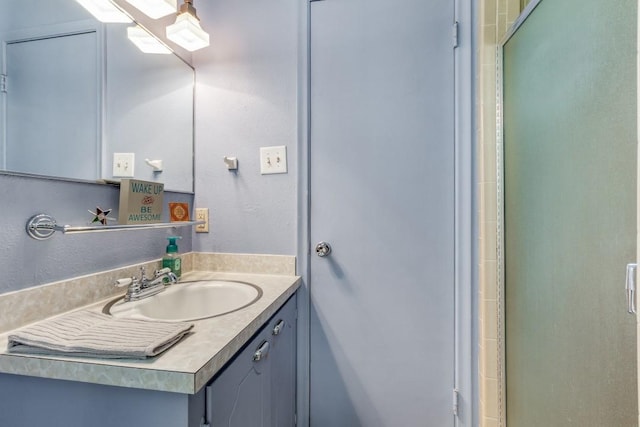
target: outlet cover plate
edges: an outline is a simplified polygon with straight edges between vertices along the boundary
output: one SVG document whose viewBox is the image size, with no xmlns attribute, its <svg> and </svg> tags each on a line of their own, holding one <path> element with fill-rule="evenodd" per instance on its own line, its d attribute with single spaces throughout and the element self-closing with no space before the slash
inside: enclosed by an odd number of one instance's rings
<svg viewBox="0 0 640 427">
<path fill-rule="evenodd" d="M 286 146 L 274 146 L 270 147 L 260 147 L 260 168 L 261 174 L 270 174 L 287 173 L 287 161 Z"/>
<path fill-rule="evenodd" d="M 209 208 L 196 208 L 195 211 L 196 221 L 205 221 L 205 224 L 197 224 L 195 228 L 196 233 L 209 233 Z"/>
<path fill-rule="evenodd" d="M 135 153 L 113 153 L 113 177 L 134 177 Z"/>
</svg>

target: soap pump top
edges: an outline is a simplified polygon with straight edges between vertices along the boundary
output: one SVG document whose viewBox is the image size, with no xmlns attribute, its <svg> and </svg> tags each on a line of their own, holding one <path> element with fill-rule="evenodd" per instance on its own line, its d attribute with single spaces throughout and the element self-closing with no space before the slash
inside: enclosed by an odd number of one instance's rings
<svg viewBox="0 0 640 427">
<path fill-rule="evenodd" d="M 176 240 L 183 238 L 180 236 L 171 236 L 167 238 L 169 242 L 166 248 L 166 253 L 162 260 L 162 268 L 170 268 L 171 270 L 178 278 L 181 277 L 181 259 L 178 253 L 178 248 Z"/>
<path fill-rule="evenodd" d="M 178 247 L 176 241 L 177 239 L 181 239 L 183 237 L 179 236 L 171 236 L 167 237 L 167 238 L 169 242 L 166 248 L 166 253 L 177 253 L 178 251 Z"/>
</svg>

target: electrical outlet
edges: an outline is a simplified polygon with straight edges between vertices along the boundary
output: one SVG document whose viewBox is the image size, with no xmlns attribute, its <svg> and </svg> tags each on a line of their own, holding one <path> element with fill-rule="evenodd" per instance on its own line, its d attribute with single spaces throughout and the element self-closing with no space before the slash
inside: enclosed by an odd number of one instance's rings
<svg viewBox="0 0 640 427">
<path fill-rule="evenodd" d="M 196 208 L 195 211 L 196 221 L 205 221 L 205 224 L 197 224 L 195 228 L 196 233 L 209 233 L 209 208 Z"/>
<path fill-rule="evenodd" d="M 113 153 L 113 177 L 134 177 L 135 153 Z"/>
<path fill-rule="evenodd" d="M 275 146 L 271 147 L 260 147 L 260 156 L 261 174 L 268 174 L 287 173 L 287 165 L 286 146 Z"/>
</svg>

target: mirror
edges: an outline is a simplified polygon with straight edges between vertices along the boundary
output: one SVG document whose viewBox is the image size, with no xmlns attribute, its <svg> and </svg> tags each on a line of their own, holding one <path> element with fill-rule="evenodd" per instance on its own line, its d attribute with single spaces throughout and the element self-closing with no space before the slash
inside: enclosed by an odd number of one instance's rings
<svg viewBox="0 0 640 427">
<path fill-rule="evenodd" d="M 193 105 L 194 69 L 175 54 L 144 54 L 127 37 L 127 28 L 136 24 L 104 24 L 97 21 L 75 0 L 22 0 L 18 2 L 3 2 L 0 6 L 0 75 L 0 170 L 10 173 L 21 173 L 83 181 L 109 181 L 132 175 L 137 179 L 162 182 L 168 191 L 193 192 Z M 134 159 L 114 171 L 114 153 L 133 154 Z M 157 171 L 157 161 L 161 161 L 161 171 Z"/>
</svg>

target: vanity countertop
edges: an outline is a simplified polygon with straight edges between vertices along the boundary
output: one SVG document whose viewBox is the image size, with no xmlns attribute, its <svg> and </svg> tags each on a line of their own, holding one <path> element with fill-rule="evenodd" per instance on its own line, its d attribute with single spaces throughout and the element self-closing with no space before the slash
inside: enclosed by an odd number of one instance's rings
<svg viewBox="0 0 640 427">
<path fill-rule="evenodd" d="M 13 374 L 161 391 L 194 394 L 199 391 L 297 290 L 301 282 L 299 276 L 199 271 L 192 271 L 183 275 L 181 281 L 208 280 L 232 280 L 252 283 L 262 288 L 263 296 L 252 305 L 235 312 L 218 317 L 194 321 L 192 332 L 177 344 L 157 357 L 144 360 L 24 355 L 6 353 L 8 332 L 0 335 L 0 373 Z M 99 311 L 113 297 L 84 308 Z"/>
</svg>

